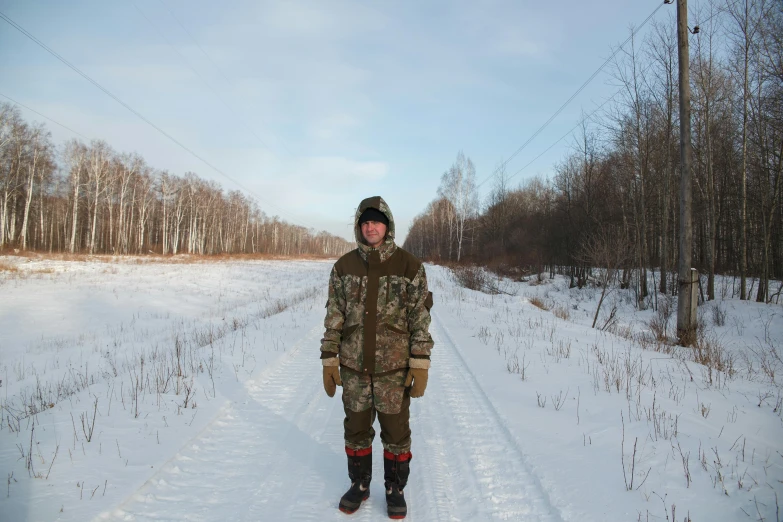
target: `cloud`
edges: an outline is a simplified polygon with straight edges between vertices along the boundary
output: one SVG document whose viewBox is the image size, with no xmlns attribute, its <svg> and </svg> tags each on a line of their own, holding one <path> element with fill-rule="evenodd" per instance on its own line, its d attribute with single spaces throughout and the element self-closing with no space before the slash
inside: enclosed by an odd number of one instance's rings
<svg viewBox="0 0 783 522">
<path fill-rule="evenodd" d="M 539 7 L 495 0 L 484 2 L 380 3 L 304 0 L 300 2 L 242 0 L 228 5 L 171 1 L 171 9 L 198 41 L 196 45 L 160 4 L 153 0 L 140 3 L 144 12 L 166 36 L 166 41 L 128 4 L 103 4 L 99 13 L 112 22 L 105 27 L 85 22 L 85 9 L 65 12 L 66 24 L 50 22 L 50 42 L 130 105 L 255 194 L 269 214 L 306 216 L 316 208 L 347 209 L 348 216 L 363 195 L 398 194 L 402 213 L 416 214 L 407 186 L 421 186 L 426 175 L 439 176 L 441 166 L 433 167 L 426 154 L 442 154 L 438 147 L 478 134 L 469 118 L 494 114 L 493 100 L 514 100 L 526 64 L 551 46 L 544 14 Z M 69 109 L 63 118 L 86 134 L 103 138 L 119 151 L 138 150 L 152 166 L 180 175 L 189 170 L 220 182 L 227 191 L 237 187 L 144 124 L 61 65 L 47 58 L 48 69 L 58 72 L 50 78 L 73 76 L 69 92 L 45 93 Z M 182 54 L 199 72 L 195 75 L 177 54 Z M 218 97 L 201 83 L 202 77 L 218 92 Z M 36 19 L 43 19 L 42 10 L 29 8 Z M 327 217 L 311 214 L 317 224 Z M 61 92 L 64 82 L 50 82 Z M 18 77 L 18 64 L 8 77 Z"/>
<path fill-rule="evenodd" d="M 315 156 L 300 158 L 281 158 L 259 149 L 222 149 L 209 151 L 209 159 L 236 180 L 257 200 L 269 215 L 280 214 L 285 220 L 328 204 L 353 208 L 357 203 L 356 194 L 368 191 L 387 177 L 391 166 L 385 161 L 359 159 L 343 156 Z M 199 168 L 197 172 L 217 180 L 228 190 L 236 189 L 236 185 L 218 174 L 205 168 Z"/>
<path fill-rule="evenodd" d="M 359 161 L 341 157 L 314 157 L 296 161 L 292 167 L 292 178 L 308 182 L 321 187 L 336 187 L 361 183 L 365 183 L 377 181 L 385 177 L 389 170 L 389 166 L 386 162 L 374 161 Z"/>
<path fill-rule="evenodd" d="M 543 48 L 541 44 L 523 35 L 518 31 L 510 30 L 506 28 L 493 34 L 492 38 L 489 39 L 489 44 L 488 49 L 492 52 L 504 56 L 529 57 L 536 57 L 543 54 Z"/>
<path fill-rule="evenodd" d="M 348 133 L 360 127 L 361 121 L 355 116 L 349 113 L 343 112 L 335 112 L 314 120 L 308 125 L 307 134 L 316 140 L 325 141 L 330 141 L 342 138 Z"/>
</svg>

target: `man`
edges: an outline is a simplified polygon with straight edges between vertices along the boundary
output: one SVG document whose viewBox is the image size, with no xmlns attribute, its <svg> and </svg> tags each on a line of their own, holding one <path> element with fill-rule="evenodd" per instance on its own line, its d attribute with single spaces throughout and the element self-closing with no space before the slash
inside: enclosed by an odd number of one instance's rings
<svg viewBox="0 0 783 522">
<path fill-rule="evenodd" d="M 388 515 L 394 519 L 404 518 L 408 512 L 403 492 L 409 478 L 411 455 L 411 432 L 409 426 L 409 399 L 423 396 L 426 387 L 433 343 L 429 331 L 432 294 L 428 291 L 425 270 L 420 260 L 394 244 L 395 228 L 392 213 L 383 199 L 376 196 L 362 201 L 356 211 L 354 225 L 358 248 L 341 257 L 331 270 L 324 337 L 321 346 L 324 388 L 329 397 L 333 396 L 338 385 L 343 386 L 345 448 L 351 487 L 340 500 L 339 509 L 348 514 L 355 512 L 368 497 L 372 471 L 372 443 L 375 433 L 372 426 L 377 413 L 381 428 L 381 439 L 384 449 L 384 475 Z"/>
</svg>

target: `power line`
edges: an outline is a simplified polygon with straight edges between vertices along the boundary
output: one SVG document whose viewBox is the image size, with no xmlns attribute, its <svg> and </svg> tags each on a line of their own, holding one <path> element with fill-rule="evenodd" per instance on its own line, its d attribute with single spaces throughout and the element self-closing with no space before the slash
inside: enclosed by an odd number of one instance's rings
<svg viewBox="0 0 783 522">
<path fill-rule="evenodd" d="M 37 111 L 15 100 L 10 97 L 0 93 L 0 96 L 7 99 L 13 103 L 26 109 L 67 130 L 81 137 L 86 140 L 89 140 L 89 138 L 78 132 Z"/>
<path fill-rule="evenodd" d="M 196 46 L 218 72 L 223 79 L 231 88 L 235 88 L 234 84 L 211 57 L 202 47 L 192 34 L 179 19 L 163 0 L 159 0 L 171 17 Z M 296 155 L 287 147 L 283 141 L 279 140 L 275 140 L 279 146 L 283 148 L 291 157 Z M 257 136 L 250 125 L 240 118 L 238 117 L 250 132 L 263 144 L 265 143 Z M 271 150 L 272 149 L 265 145 L 267 149 Z"/>
<path fill-rule="evenodd" d="M 514 152 L 508 159 L 503 162 L 483 181 L 476 186 L 477 189 L 483 185 L 493 177 L 499 170 L 503 168 L 515 157 L 531 143 L 576 97 L 580 94 L 615 56 L 633 37 L 636 32 L 646 25 L 647 22 L 666 4 L 661 3 L 641 24 L 638 28 L 632 32 L 629 36 L 596 70 L 554 113 L 545 123 L 534 132 L 532 136 L 519 147 Z"/>
<path fill-rule="evenodd" d="M 258 136 L 253 130 L 236 112 L 212 86 L 206 80 L 166 36 L 164 32 L 160 30 L 142 10 L 135 1 L 131 0 L 131 2 L 139 13 L 179 57 L 182 61 L 201 81 L 212 93 L 231 113 L 255 138 L 264 148 L 275 154 L 271 147 Z"/>
<path fill-rule="evenodd" d="M 569 136 L 580 126 L 587 120 L 591 118 L 594 114 L 600 110 L 616 96 L 620 91 L 619 89 L 615 94 L 606 100 L 592 112 L 580 120 L 577 124 L 541 153 L 518 170 L 513 174 L 507 178 L 507 181 L 515 177 L 545 154 L 555 146 Z"/>
<path fill-rule="evenodd" d="M 0 18 L 23 34 L 103 92 L 136 116 L 190 154 L 213 170 L 232 182 L 270 207 L 277 210 L 283 215 L 286 215 L 280 208 L 267 202 L 258 196 L 252 191 L 202 157 L 134 109 L 66 59 L 42 42 L 11 19 L 0 10 Z M 304 224 L 288 216 L 288 219 L 294 223 L 307 228 L 318 229 L 315 227 Z"/>
<path fill-rule="evenodd" d="M 589 114 L 585 116 L 572 128 L 532 160 L 519 169 L 513 174 L 506 179 L 506 181 L 510 180 L 534 163 L 550 150 L 570 135 L 587 120 L 592 118 L 592 116 L 602 109 L 605 105 L 615 98 L 623 89 L 620 89 Z M 715 17 L 727 11 L 727 8 L 723 7 L 719 7 L 717 11 L 713 12 L 706 20 L 700 22 L 701 25 L 704 25 Z M 653 66 L 650 63 L 641 74 L 643 75 Z M 735 4 L 740 0 L 735 0 L 734 4 Z"/>
<path fill-rule="evenodd" d="M 625 89 L 621 88 L 608 98 L 600 105 L 587 115 L 581 118 L 579 122 L 540 154 L 526 164 L 506 179 L 507 181 L 513 178 L 535 162 L 555 146 L 570 135 L 587 120 L 591 120 L 594 115 L 621 93 Z M 641 76 L 644 76 L 652 67 L 654 63 L 650 63 L 641 71 Z"/>
<path fill-rule="evenodd" d="M 724 13 L 729 12 L 730 9 L 728 1 L 725 6 L 718 6 L 716 11 L 710 14 L 710 16 L 704 20 L 698 20 L 697 15 L 701 13 L 697 12 L 693 14 L 694 23 L 696 23 L 699 25 L 703 25 L 710 21 L 717 16 Z M 741 0 L 736 0 L 733 2 L 731 2 L 731 7 L 735 7 Z M 710 2 L 710 6 L 713 7 L 713 2 Z M 689 17 L 691 16 L 689 13 Z"/>
</svg>

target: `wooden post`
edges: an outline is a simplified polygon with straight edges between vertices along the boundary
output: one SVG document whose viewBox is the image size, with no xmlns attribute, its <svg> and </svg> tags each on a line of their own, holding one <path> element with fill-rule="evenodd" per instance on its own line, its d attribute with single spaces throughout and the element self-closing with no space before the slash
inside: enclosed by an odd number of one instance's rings
<svg viewBox="0 0 783 522">
<path fill-rule="evenodd" d="M 678 276 L 679 284 L 678 301 L 677 332 L 680 344 L 684 346 L 692 345 L 695 341 L 696 314 L 695 309 L 697 301 L 695 292 L 697 287 L 694 283 L 694 275 L 696 271 L 692 269 L 692 184 L 691 161 L 692 152 L 691 139 L 690 92 L 689 77 L 689 31 L 687 21 L 687 0 L 677 0 L 677 21 L 680 109 L 680 164 L 681 170 L 680 193 L 680 223 Z M 695 276 L 698 280 L 697 272 Z"/>
</svg>

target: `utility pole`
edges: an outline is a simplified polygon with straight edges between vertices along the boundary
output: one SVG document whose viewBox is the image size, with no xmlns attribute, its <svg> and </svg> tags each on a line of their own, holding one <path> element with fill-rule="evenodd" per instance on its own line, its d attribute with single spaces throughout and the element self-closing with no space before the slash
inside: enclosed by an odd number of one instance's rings
<svg viewBox="0 0 783 522">
<path fill-rule="evenodd" d="M 692 156 L 689 69 L 689 30 L 687 20 L 687 0 L 677 0 L 677 26 L 679 71 L 680 119 L 680 164 L 681 170 L 680 193 L 680 222 L 678 275 L 679 285 L 678 300 L 677 333 L 681 345 L 686 346 L 694 344 L 695 340 L 698 272 L 692 268 L 692 240 L 693 234 L 692 211 L 692 184 L 691 161 Z"/>
</svg>

